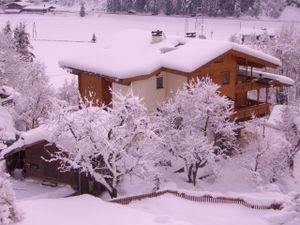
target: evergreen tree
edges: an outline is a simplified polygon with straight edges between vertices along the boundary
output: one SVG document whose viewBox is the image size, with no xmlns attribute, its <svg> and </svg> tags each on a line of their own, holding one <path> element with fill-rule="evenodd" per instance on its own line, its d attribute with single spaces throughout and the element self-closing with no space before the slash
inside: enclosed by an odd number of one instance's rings
<svg viewBox="0 0 300 225">
<path fill-rule="evenodd" d="M 173 9 L 172 0 L 166 0 L 165 3 L 165 11 L 164 9 L 165 15 L 169 15 L 173 14 Z"/>
<path fill-rule="evenodd" d="M 145 8 L 146 4 L 146 0 L 136 0 L 135 3 L 135 7 L 136 11 L 141 12 L 143 12 Z"/>
<path fill-rule="evenodd" d="M 31 51 L 33 48 L 31 44 L 30 43 L 30 36 L 28 32 L 26 32 L 26 27 L 25 23 L 21 23 L 15 27 L 13 37 L 16 50 L 21 56 L 25 61 L 33 61 L 33 60 L 35 57 L 33 53 Z"/>
<path fill-rule="evenodd" d="M 236 0 L 234 6 L 234 15 L 237 17 L 241 16 L 242 12 L 241 11 L 241 0 Z"/>
<path fill-rule="evenodd" d="M 158 15 L 159 13 L 159 1 L 157 0 L 152 0 L 150 6 L 150 10 L 153 16 L 154 15 Z"/>
<path fill-rule="evenodd" d="M 80 9 L 80 17 L 85 17 L 86 14 L 85 9 L 84 3 L 82 3 Z"/>
<path fill-rule="evenodd" d="M 97 42 L 97 38 L 95 33 L 94 32 L 91 40 L 92 43 L 96 43 Z"/>
<path fill-rule="evenodd" d="M 5 26 L 2 31 L 4 35 L 5 35 L 9 37 L 13 36 L 12 35 L 12 31 L 11 26 L 9 21 L 7 21 Z"/>
<path fill-rule="evenodd" d="M 255 17 L 259 15 L 260 13 L 260 0 L 255 0 L 253 4 L 252 11 L 252 16 L 256 16 Z"/>
</svg>

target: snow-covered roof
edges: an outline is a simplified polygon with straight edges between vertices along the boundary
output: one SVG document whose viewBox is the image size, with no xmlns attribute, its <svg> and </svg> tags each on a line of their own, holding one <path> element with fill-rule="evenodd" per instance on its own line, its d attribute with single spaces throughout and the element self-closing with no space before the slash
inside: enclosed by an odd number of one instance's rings
<svg viewBox="0 0 300 225">
<path fill-rule="evenodd" d="M 5 9 L 5 12 L 8 13 L 20 13 L 21 11 L 21 9 Z"/>
<path fill-rule="evenodd" d="M 18 92 L 17 92 L 12 88 L 8 86 L 4 85 L 0 86 L 0 103 L 1 105 L 5 105 L 5 103 L 7 103 L 15 99 L 19 94 Z"/>
<path fill-rule="evenodd" d="M 262 71 L 258 70 L 253 70 L 252 72 L 252 76 L 258 78 L 266 78 L 271 80 L 275 80 L 283 84 L 290 86 L 294 85 L 294 80 L 286 76 L 281 75 L 267 72 Z M 246 69 L 240 69 L 240 75 L 246 75 Z"/>
<path fill-rule="evenodd" d="M 32 4 L 28 2 L 13 2 L 11 3 L 6 4 L 6 6 L 14 4 L 19 5 L 24 7 Z"/>
<path fill-rule="evenodd" d="M 249 47 L 226 41 L 207 40 L 186 38 L 177 36 L 168 36 L 162 41 L 154 44 L 150 43 L 152 39 L 151 32 L 138 30 L 125 30 L 112 37 L 109 45 L 91 44 L 87 46 L 79 52 L 75 52 L 68 58 L 63 59 L 58 63 L 63 67 L 71 68 L 111 77 L 117 79 L 124 79 L 142 75 L 147 75 L 161 68 L 167 68 L 189 73 L 208 63 L 225 53 L 231 50 L 243 53 L 265 61 L 274 65 L 281 65 L 281 61 L 278 59 L 262 52 L 249 48 Z M 171 51 L 165 51 L 166 48 Z"/>
<path fill-rule="evenodd" d="M 50 5 L 46 5 L 42 4 L 44 5 L 29 5 L 24 7 L 23 9 L 28 10 L 45 10 L 50 8 L 52 7 L 56 8 L 55 7 Z"/>
<path fill-rule="evenodd" d="M 49 141 L 50 141 L 50 137 L 49 136 L 50 132 L 49 127 L 43 125 L 39 127 L 28 131 L 21 134 L 18 140 L 13 144 L 7 148 L 0 152 L 0 159 L 4 157 L 8 154 L 12 152 L 18 151 L 18 150 L 29 146 L 33 144 L 44 140 Z"/>
</svg>

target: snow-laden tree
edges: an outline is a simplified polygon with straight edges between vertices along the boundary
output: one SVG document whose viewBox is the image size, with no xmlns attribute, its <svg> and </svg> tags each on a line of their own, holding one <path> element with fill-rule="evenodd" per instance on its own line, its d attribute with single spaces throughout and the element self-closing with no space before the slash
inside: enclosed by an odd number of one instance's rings
<svg viewBox="0 0 300 225">
<path fill-rule="evenodd" d="M 161 106 L 154 117 L 154 119 L 159 135 L 163 142 L 163 147 L 166 151 L 183 160 L 186 166 L 188 181 L 196 184 L 197 174 L 198 170 L 210 163 L 212 166 L 222 155 L 229 154 L 235 149 L 235 131 L 236 127 L 235 123 L 229 120 L 232 114 L 233 106 L 233 102 L 228 99 L 224 96 L 220 96 L 218 90 L 219 86 L 213 83 L 210 78 L 206 77 L 185 84 L 182 90 L 177 91 L 176 95 Z"/>
<path fill-rule="evenodd" d="M 0 161 L 0 225 L 5 225 L 14 224 L 22 219 L 21 213 L 20 213 L 15 204 L 15 195 L 13 190 L 9 182 L 6 178 L 6 176 L 3 169 L 5 164 L 4 161 Z"/>
<path fill-rule="evenodd" d="M 0 152 L 7 147 L 8 143 L 9 142 L 14 141 L 16 138 L 17 132 L 14 125 L 14 121 L 11 115 L 7 109 L 5 107 L 1 106 L 0 107 Z"/>
<path fill-rule="evenodd" d="M 8 36 L 11 37 L 12 37 L 12 32 L 11 25 L 9 21 L 8 20 L 5 26 L 2 31 L 3 34 Z"/>
<path fill-rule="evenodd" d="M 81 3 L 80 10 L 80 17 L 85 17 L 86 13 L 85 7 L 84 3 Z"/>
<path fill-rule="evenodd" d="M 19 83 L 16 89 L 21 93 L 16 99 L 15 109 L 18 114 L 18 119 L 26 122 L 27 129 L 37 128 L 47 117 L 48 119 L 48 114 L 52 107 L 51 100 L 53 96 L 53 91 L 50 87 L 48 83 L 49 78 L 46 76 L 45 71 L 44 65 L 37 62 L 30 62 L 26 64 L 24 73 L 21 78 L 22 78 L 23 82 L 22 84 Z M 26 74 L 28 76 L 25 78 Z"/>
<path fill-rule="evenodd" d="M 13 36 L 16 49 L 18 53 L 19 53 L 23 60 L 28 61 L 33 61 L 33 60 L 35 57 L 32 51 L 33 48 L 30 42 L 30 36 L 28 32 L 26 31 L 26 27 L 25 23 L 19 23 L 15 28 L 13 32 Z"/>
<path fill-rule="evenodd" d="M 286 139 L 289 143 L 290 144 L 288 148 L 285 148 L 283 152 L 286 156 L 289 170 L 291 176 L 293 177 L 294 169 L 294 164 L 295 158 L 298 152 L 300 152 L 300 106 L 298 105 L 292 106 L 294 105 L 288 105 L 290 106 L 285 106 L 282 112 L 282 118 L 280 126 L 282 130 L 284 133 Z"/>
<path fill-rule="evenodd" d="M 51 107 L 50 100 L 49 100 L 52 96 L 52 91 L 49 87 L 48 81 L 49 79 L 46 75 L 44 65 L 36 61 L 30 61 L 26 60 L 18 53 L 16 48 L 14 48 L 12 40 L 5 35 L 0 33 L 0 85 L 7 85 L 15 89 L 20 95 L 15 100 L 16 120 L 23 120 L 27 123 L 27 128 L 30 129 L 38 126 L 41 121 L 46 118 Z"/>
<path fill-rule="evenodd" d="M 84 106 L 82 110 L 76 112 L 70 113 L 61 108 L 54 113 L 52 122 L 56 127 L 53 136 L 54 141 L 58 144 L 60 151 L 52 155 L 50 161 L 57 160 L 60 162 L 62 171 L 67 171 L 74 169 L 81 173 L 89 175 L 105 187 L 112 197 L 116 197 L 118 193 L 117 186 L 124 176 L 128 174 L 142 174 L 152 162 L 148 160 L 154 149 L 155 135 L 150 126 L 149 118 L 141 99 L 129 91 L 125 96 L 115 92 L 111 92 L 113 96 L 112 107 L 88 107 Z"/>
<path fill-rule="evenodd" d="M 290 147 L 290 144 L 282 134 L 282 133 L 277 130 L 270 128 L 265 125 L 266 121 L 263 119 L 253 119 L 249 126 L 252 128 L 247 128 L 251 131 L 247 136 L 247 142 L 241 151 L 240 160 L 243 166 L 249 170 L 253 177 L 259 188 L 264 188 L 264 186 L 273 183 L 280 183 L 284 177 L 288 176 L 288 157 L 287 152 Z"/>
<path fill-rule="evenodd" d="M 65 80 L 63 86 L 58 90 L 57 97 L 61 100 L 65 101 L 71 105 L 76 106 L 74 105 L 79 105 L 80 99 L 80 95 L 78 87 L 78 84 L 76 80 L 72 79 L 70 82 L 67 80 Z"/>
</svg>

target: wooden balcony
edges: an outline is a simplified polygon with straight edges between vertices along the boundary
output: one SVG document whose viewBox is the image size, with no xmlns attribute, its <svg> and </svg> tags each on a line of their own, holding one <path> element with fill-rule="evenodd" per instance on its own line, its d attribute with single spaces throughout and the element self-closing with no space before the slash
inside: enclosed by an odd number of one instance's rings
<svg viewBox="0 0 300 225">
<path fill-rule="evenodd" d="M 259 89 L 268 87 L 268 85 L 262 84 L 257 82 L 253 80 L 252 81 L 240 83 L 236 84 L 236 93 L 242 93 L 254 90 L 258 90 Z"/>
<path fill-rule="evenodd" d="M 257 105 L 253 105 L 237 108 L 235 108 L 235 112 L 232 116 L 232 119 L 237 119 L 235 120 L 241 121 L 249 119 L 251 119 L 252 116 L 260 117 L 269 114 L 270 110 L 270 104 L 268 103 L 261 103 L 261 102 Z"/>
</svg>

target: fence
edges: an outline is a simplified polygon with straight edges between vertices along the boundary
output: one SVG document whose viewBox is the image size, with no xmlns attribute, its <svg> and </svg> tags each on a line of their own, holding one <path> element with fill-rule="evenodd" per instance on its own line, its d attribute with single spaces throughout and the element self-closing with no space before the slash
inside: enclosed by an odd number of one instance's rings
<svg viewBox="0 0 300 225">
<path fill-rule="evenodd" d="M 196 202 L 220 203 L 229 204 L 236 204 L 244 206 L 248 208 L 255 209 L 263 210 L 268 209 L 273 209 L 278 210 L 282 209 L 282 205 L 278 203 L 279 204 L 263 205 L 257 205 L 249 203 L 244 200 L 240 198 L 220 197 L 214 197 L 210 195 L 196 196 L 191 195 L 184 193 L 172 190 L 162 190 L 164 191 L 159 191 L 151 193 L 149 193 L 133 196 L 122 198 L 114 199 L 109 202 L 111 202 L 126 205 L 133 201 L 142 200 L 144 199 L 157 197 L 161 196 L 165 194 L 171 194 L 177 197 L 188 200 Z"/>
</svg>

